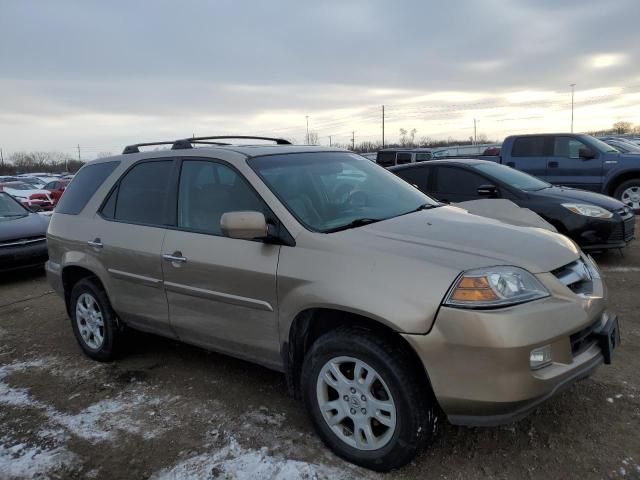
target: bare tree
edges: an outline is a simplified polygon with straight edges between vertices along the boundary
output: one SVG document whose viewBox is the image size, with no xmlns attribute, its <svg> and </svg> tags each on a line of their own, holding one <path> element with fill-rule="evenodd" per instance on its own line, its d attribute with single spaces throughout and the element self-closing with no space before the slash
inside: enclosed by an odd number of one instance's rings
<svg viewBox="0 0 640 480">
<path fill-rule="evenodd" d="M 307 142 L 308 145 L 318 145 L 319 143 L 319 137 L 318 133 L 313 131 L 309 131 Z"/>
<path fill-rule="evenodd" d="M 399 131 L 400 135 L 399 142 L 402 147 L 410 147 L 414 145 L 414 141 L 417 131 L 418 130 L 414 128 L 409 131 L 401 127 Z"/>
<path fill-rule="evenodd" d="M 97 158 L 104 158 L 109 157 L 115 155 L 111 152 L 107 151 L 102 151 L 104 152 L 99 152 L 96 157 Z"/>
<path fill-rule="evenodd" d="M 616 134 L 623 134 L 631 132 L 633 128 L 633 124 L 631 122 L 625 121 L 618 121 L 613 124 L 613 128 Z"/>
</svg>

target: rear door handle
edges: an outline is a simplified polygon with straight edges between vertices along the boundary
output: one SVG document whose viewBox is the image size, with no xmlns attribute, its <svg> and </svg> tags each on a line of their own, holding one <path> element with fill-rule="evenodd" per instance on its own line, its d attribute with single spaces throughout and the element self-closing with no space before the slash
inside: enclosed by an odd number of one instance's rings
<svg viewBox="0 0 640 480">
<path fill-rule="evenodd" d="M 102 243 L 100 239 L 101 238 L 95 238 L 95 239 L 91 241 L 87 241 L 87 244 L 92 247 L 96 249 L 102 249 L 104 245 Z"/>
<path fill-rule="evenodd" d="M 183 257 L 181 252 L 177 251 L 170 254 L 163 254 L 163 259 L 167 261 L 169 261 L 173 263 L 184 263 L 188 260 L 184 257 Z"/>
<path fill-rule="evenodd" d="M 558 168 L 559 164 L 557 161 L 551 161 L 549 162 L 548 163 L 548 167 L 551 168 Z"/>
</svg>

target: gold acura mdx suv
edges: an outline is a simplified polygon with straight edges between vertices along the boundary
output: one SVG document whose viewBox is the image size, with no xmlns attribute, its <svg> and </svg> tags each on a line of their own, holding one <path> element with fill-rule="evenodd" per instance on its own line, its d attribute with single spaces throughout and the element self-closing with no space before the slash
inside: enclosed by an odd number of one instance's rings
<svg viewBox="0 0 640 480">
<path fill-rule="evenodd" d="M 619 340 L 616 316 L 607 310 L 606 289 L 595 264 L 564 236 L 541 229 L 515 226 L 470 214 L 463 209 L 439 204 L 375 163 L 348 151 L 314 146 L 292 146 L 285 140 L 256 137 L 236 137 L 275 144 L 234 145 L 225 137 L 203 137 L 172 142 L 169 150 L 139 152 L 143 144 L 128 146 L 122 155 L 90 162 L 79 171 L 60 201 L 48 227 L 48 281 L 65 300 L 76 339 L 87 356 L 104 362 L 114 358 L 128 327 L 162 335 L 252 361 L 285 373 L 291 394 L 303 399 L 319 435 L 339 456 L 377 471 L 405 465 L 434 434 L 438 416 L 459 425 L 495 425 L 520 419 L 553 394 L 609 362 Z"/>
</svg>

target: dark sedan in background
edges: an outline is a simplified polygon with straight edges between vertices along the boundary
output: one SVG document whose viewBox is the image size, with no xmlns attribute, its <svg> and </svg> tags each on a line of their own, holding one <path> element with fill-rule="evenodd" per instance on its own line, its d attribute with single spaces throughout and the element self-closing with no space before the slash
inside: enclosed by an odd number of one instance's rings
<svg viewBox="0 0 640 480">
<path fill-rule="evenodd" d="M 635 217 L 633 211 L 618 200 L 598 193 L 565 187 L 552 185 L 528 174 L 503 165 L 488 161 L 467 159 L 434 161 L 391 167 L 389 170 L 432 197 L 446 203 L 453 203 L 486 198 L 501 198 L 510 200 L 521 207 L 530 209 L 551 224 L 560 232 L 573 239 L 584 250 L 601 250 L 625 247 L 635 236 Z"/>
<path fill-rule="evenodd" d="M 0 192 L 0 272 L 4 272 L 18 269 L 39 267 L 43 266 L 47 259 L 46 233 L 49 221 L 49 217 L 42 216 L 26 208 L 8 194 Z"/>
</svg>

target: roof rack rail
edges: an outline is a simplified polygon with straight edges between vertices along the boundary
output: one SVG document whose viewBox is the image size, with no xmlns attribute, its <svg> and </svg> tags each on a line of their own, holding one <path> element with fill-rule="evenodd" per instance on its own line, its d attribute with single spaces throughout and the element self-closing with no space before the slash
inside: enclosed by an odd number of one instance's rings
<svg viewBox="0 0 640 480">
<path fill-rule="evenodd" d="M 241 136 L 219 136 L 193 137 L 172 141 L 156 142 L 140 143 L 126 146 L 122 153 L 125 154 L 139 153 L 140 151 L 139 147 L 163 145 L 172 145 L 171 150 L 189 149 L 193 148 L 193 143 L 202 144 L 221 145 L 219 146 L 230 145 L 230 143 L 209 141 L 207 140 L 230 139 L 250 139 L 272 141 L 279 145 L 291 145 L 291 143 L 287 140 L 279 138 L 252 136 Z"/>
<path fill-rule="evenodd" d="M 201 143 L 197 141 L 204 140 L 231 139 L 244 139 L 259 140 L 272 141 L 279 145 L 291 145 L 291 142 L 285 139 L 280 138 L 257 136 L 231 135 L 226 135 L 222 136 L 215 136 L 195 137 L 184 139 L 192 142 Z"/>
</svg>

